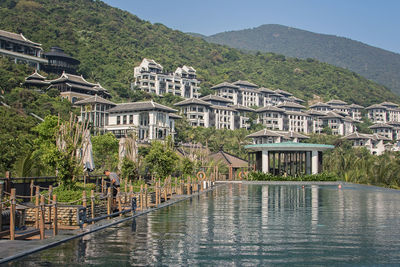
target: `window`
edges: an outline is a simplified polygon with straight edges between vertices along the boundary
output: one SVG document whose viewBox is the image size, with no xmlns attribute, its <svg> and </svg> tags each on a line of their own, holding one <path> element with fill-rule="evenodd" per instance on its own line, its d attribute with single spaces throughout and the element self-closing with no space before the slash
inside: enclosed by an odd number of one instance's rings
<svg viewBox="0 0 400 267">
<path fill-rule="evenodd" d="M 129 115 L 129 124 L 133 124 L 133 115 Z"/>
<path fill-rule="evenodd" d="M 117 116 L 117 125 L 121 124 L 120 123 L 120 116 Z"/>
<path fill-rule="evenodd" d="M 127 115 L 124 115 L 123 118 L 123 124 L 127 124 Z"/>
</svg>

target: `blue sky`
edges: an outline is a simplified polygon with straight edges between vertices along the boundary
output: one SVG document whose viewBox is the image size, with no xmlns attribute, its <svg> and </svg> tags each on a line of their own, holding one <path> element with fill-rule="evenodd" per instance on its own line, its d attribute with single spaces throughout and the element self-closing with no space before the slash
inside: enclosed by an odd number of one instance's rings
<svg viewBox="0 0 400 267">
<path fill-rule="evenodd" d="M 193 0 L 189 1 L 171 0 L 105 0 L 109 5 L 129 11 L 140 18 L 154 23 L 159 22 L 171 28 L 187 32 L 195 32 L 208 35 L 231 30 L 237 30 L 256 27 L 263 24 L 279 24 L 319 33 L 330 34 L 345 37 L 395 52 L 400 53 L 400 0 L 240 0 Z"/>
</svg>

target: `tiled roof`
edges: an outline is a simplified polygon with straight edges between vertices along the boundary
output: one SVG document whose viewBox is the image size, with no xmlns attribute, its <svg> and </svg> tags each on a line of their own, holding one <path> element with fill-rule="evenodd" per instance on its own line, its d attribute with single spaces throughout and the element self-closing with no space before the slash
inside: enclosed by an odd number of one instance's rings
<svg viewBox="0 0 400 267">
<path fill-rule="evenodd" d="M 385 110 L 388 108 L 379 104 L 374 104 L 370 106 L 365 108 L 366 110 L 371 109 L 385 109 Z"/>
<path fill-rule="evenodd" d="M 278 90 L 275 90 L 275 94 L 276 93 L 283 95 L 291 96 L 294 95 L 286 91 L 280 89 L 276 89 Z"/>
<path fill-rule="evenodd" d="M 393 106 L 398 107 L 399 105 L 395 103 L 391 102 L 384 102 L 380 103 L 380 105 L 390 107 L 388 106 Z"/>
<path fill-rule="evenodd" d="M 212 87 L 211 88 L 211 89 L 215 89 L 227 87 L 230 88 L 239 89 L 239 87 L 230 83 L 226 82 L 225 82 L 218 84 Z"/>
<path fill-rule="evenodd" d="M 234 168 L 237 168 L 248 167 L 248 162 L 235 156 L 230 154 L 226 152 L 221 150 L 221 151 L 214 153 L 211 154 L 207 157 L 210 159 L 216 161 L 220 161 L 224 162 L 228 165 L 230 165 Z"/>
<path fill-rule="evenodd" d="M 235 109 L 239 111 L 254 112 L 255 112 L 255 110 L 249 107 L 247 107 L 242 105 L 236 104 L 238 105 L 229 105 L 230 107 Z"/>
<path fill-rule="evenodd" d="M 340 115 L 334 112 L 330 111 L 331 112 L 327 112 L 325 115 L 325 118 L 336 118 L 343 119 L 343 116 Z"/>
<path fill-rule="evenodd" d="M 108 100 L 101 97 L 101 96 L 96 95 L 76 102 L 73 104 L 78 105 L 82 105 L 96 103 L 106 104 L 116 106 L 116 104 L 111 101 Z"/>
<path fill-rule="evenodd" d="M 22 33 L 18 34 L 10 32 L 4 31 L 5 30 L 0 30 L 0 37 L 4 37 L 10 39 L 16 40 L 17 41 L 24 42 L 24 43 L 36 46 L 41 49 L 40 47 L 41 45 L 42 44 L 31 41 L 24 36 L 23 35 Z"/>
<path fill-rule="evenodd" d="M 239 80 L 234 82 L 231 84 L 239 86 L 242 85 L 250 87 L 258 88 L 258 86 L 257 85 L 247 81 L 245 81 Z"/>
<path fill-rule="evenodd" d="M 301 111 L 285 111 L 284 113 L 288 115 L 303 116 L 310 116 L 309 114 Z"/>
<path fill-rule="evenodd" d="M 70 74 L 63 72 L 61 76 L 58 78 L 49 82 L 53 83 L 62 82 L 68 81 L 85 85 L 92 87 L 93 87 L 99 84 L 91 83 L 89 82 L 84 79 L 83 76 L 81 76 Z"/>
<path fill-rule="evenodd" d="M 169 118 L 174 119 L 182 119 L 182 116 L 176 115 L 178 114 L 170 113 L 169 114 Z"/>
<path fill-rule="evenodd" d="M 167 112 L 177 112 L 177 110 L 171 108 L 154 102 L 152 101 L 147 101 L 143 102 L 138 102 L 128 103 L 118 104 L 113 108 L 109 109 L 109 112 L 115 112 L 134 111 L 138 111 L 155 110 L 159 110 Z"/>
<path fill-rule="evenodd" d="M 207 102 L 200 99 L 194 98 L 189 98 L 191 99 L 187 99 L 179 102 L 173 105 L 176 106 L 182 106 L 194 104 L 207 106 L 211 106 L 211 104 Z"/>
<path fill-rule="evenodd" d="M 273 89 L 264 88 L 266 87 L 262 87 L 258 89 L 259 91 L 270 94 L 275 94 L 275 91 L 271 90 Z"/>
<path fill-rule="evenodd" d="M 266 129 L 263 129 L 261 130 L 246 136 L 248 138 L 265 137 L 284 137 L 284 135 L 283 134 L 279 132 Z"/>
<path fill-rule="evenodd" d="M 301 99 L 294 96 L 290 96 L 289 98 L 290 100 L 299 102 L 304 103 L 305 101 Z"/>
<path fill-rule="evenodd" d="M 35 72 L 29 76 L 24 79 L 27 80 L 41 80 L 43 81 L 47 78 L 43 76 L 38 73 L 36 69 Z"/>
<path fill-rule="evenodd" d="M 366 134 L 355 132 L 353 133 L 352 133 L 343 137 L 342 138 L 342 139 L 353 140 L 362 139 L 366 139 L 379 140 L 390 141 L 391 139 L 384 136 L 383 136 L 376 134 Z"/>
<path fill-rule="evenodd" d="M 383 128 L 394 128 L 392 127 L 394 126 L 383 123 L 376 123 L 378 124 L 374 124 L 368 127 L 368 128 L 372 129 Z"/>
<path fill-rule="evenodd" d="M 234 108 L 226 106 L 214 105 L 212 105 L 211 108 L 219 110 L 225 110 L 232 111 L 236 111 Z"/>
<path fill-rule="evenodd" d="M 211 100 L 223 102 L 229 103 L 233 103 L 233 100 L 228 99 L 220 96 L 212 95 L 208 95 L 206 96 L 205 96 L 201 98 L 200 99 L 200 100 L 207 101 L 211 101 Z"/>
<path fill-rule="evenodd" d="M 363 106 L 359 105 L 352 103 L 354 104 L 352 104 L 348 106 L 350 108 L 361 109 L 365 108 Z"/>
<path fill-rule="evenodd" d="M 325 104 L 334 105 L 347 105 L 347 103 L 341 100 L 336 100 L 334 99 L 329 101 Z"/>
<path fill-rule="evenodd" d="M 284 103 L 278 105 L 277 107 L 287 107 L 294 108 L 305 109 L 305 106 L 298 104 L 299 103 L 289 102 L 285 101 Z"/>
<path fill-rule="evenodd" d="M 263 112 L 271 111 L 284 113 L 286 111 L 283 109 L 279 108 L 275 106 L 269 105 L 266 106 L 261 108 L 259 108 L 254 111 L 258 112 L 256 113 Z"/>
<path fill-rule="evenodd" d="M 290 131 L 288 132 L 282 132 L 282 133 L 287 139 L 292 138 L 304 139 L 308 139 L 311 138 L 307 136 L 299 133 L 297 132 Z"/>
<path fill-rule="evenodd" d="M 310 108 L 319 107 L 329 107 L 331 106 L 325 103 L 319 102 L 318 102 L 312 105 L 310 105 Z"/>
</svg>

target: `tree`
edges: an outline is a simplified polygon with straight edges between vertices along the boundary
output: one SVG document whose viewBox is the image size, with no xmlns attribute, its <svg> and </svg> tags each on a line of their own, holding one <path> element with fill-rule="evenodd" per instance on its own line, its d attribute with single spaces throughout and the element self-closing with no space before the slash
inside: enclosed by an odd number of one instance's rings
<svg viewBox="0 0 400 267">
<path fill-rule="evenodd" d="M 159 178 L 164 178 L 171 174 L 175 169 L 176 164 L 178 160 L 178 158 L 174 151 L 172 150 L 172 146 L 169 145 L 168 142 L 164 144 L 158 141 L 151 142 L 151 147 L 148 153 L 145 158 L 145 163 L 151 174 Z"/>
<path fill-rule="evenodd" d="M 96 169 L 101 170 L 109 169 L 110 170 L 115 169 L 118 164 L 118 155 L 119 141 L 112 133 L 108 132 L 108 133 L 102 135 L 94 136 L 91 138 L 94 160 Z"/>
</svg>

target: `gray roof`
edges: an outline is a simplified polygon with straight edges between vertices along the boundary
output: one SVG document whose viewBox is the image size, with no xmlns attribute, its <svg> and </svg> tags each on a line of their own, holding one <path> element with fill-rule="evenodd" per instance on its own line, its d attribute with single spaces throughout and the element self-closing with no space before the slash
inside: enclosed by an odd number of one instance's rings
<svg viewBox="0 0 400 267">
<path fill-rule="evenodd" d="M 336 105 L 334 104 L 339 105 L 347 105 L 347 103 L 341 100 L 338 100 L 335 99 L 331 100 L 327 102 L 326 103 L 330 105 Z"/>
<path fill-rule="evenodd" d="M 294 101 L 298 101 L 299 102 L 304 103 L 305 101 L 301 99 L 294 96 L 290 96 L 289 99 Z"/>
<path fill-rule="evenodd" d="M 301 111 L 285 111 L 285 114 L 288 115 L 303 116 L 310 116 L 309 114 Z"/>
<path fill-rule="evenodd" d="M 319 102 L 318 102 L 314 104 L 309 106 L 310 108 L 319 107 L 329 107 L 331 106 L 325 103 Z"/>
<path fill-rule="evenodd" d="M 269 105 L 266 106 L 261 108 L 260 108 L 254 111 L 258 112 L 256 113 L 263 112 L 271 111 L 274 112 L 279 112 L 283 113 L 286 111 L 283 109 L 279 108 L 275 106 Z"/>
<path fill-rule="evenodd" d="M 364 109 L 364 107 L 360 105 L 354 104 L 354 103 L 348 106 L 349 108 L 360 109 Z"/>
<path fill-rule="evenodd" d="M 336 118 L 343 119 L 343 116 L 340 115 L 335 112 L 329 111 L 331 112 L 327 112 L 325 115 L 325 118 Z"/>
<path fill-rule="evenodd" d="M 239 111 L 254 112 L 255 112 L 255 110 L 249 107 L 247 107 L 242 105 L 236 104 L 238 105 L 229 105 L 230 107 L 235 109 Z"/>
<path fill-rule="evenodd" d="M 234 108 L 226 106 L 214 105 L 213 105 L 210 107 L 214 109 L 225 110 L 232 111 L 236 111 Z"/>
<path fill-rule="evenodd" d="M 206 96 L 205 96 L 201 98 L 200 99 L 200 100 L 207 101 L 211 101 L 211 100 L 223 102 L 229 103 L 233 103 L 233 100 L 228 99 L 220 96 L 214 95 L 208 95 Z"/>
<path fill-rule="evenodd" d="M 308 110 L 304 112 L 308 114 L 311 116 L 317 116 L 324 117 L 326 114 L 322 112 L 314 110 Z"/>
<path fill-rule="evenodd" d="M 231 84 L 239 86 L 242 85 L 250 87 L 258 88 L 258 86 L 257 85 L 247 81 L 245 81 L 239 80 L 234 82 Z"/>
<path fill-rule="evenodd" d="M 89 82 L 84 79 L 82 75 L 81 76 L 70 74 L 63 72 L 61 76 L 59 78 L 49 81 L 52 83 L 63 82 L 68 81 L 85 85 L 92 87 L 93 87 L 99 84 L 91 83 Z"/>
<path fill-rule="evenodd" d="M 280 89 L 276 89 L 278 90 L 274 90 L 276 91 L 274 92 L 282 95 L 286 95 L 290 96 L 294 95 L 286 91 Z"/>
<path fill-rule="evenodd" d="M 227 87 L 237 89 L 239 89 L 239 87 L 230 83 L 226 82 L 225 82 L 218 84 L 212 87 L 211 88 L 211 89 L 215 89 Z"/>
<path fill-rule="evenodd" d="M 299 103 L 289 102 L 285 101 L 284 103 L 278 105 L 277 107 L 287 107 L 294 108 L 305 109 L 305 106 L 298 104 Z"/>
<path fill-rule="evenodd" d="M 283 134 L 280 133 L 276 131 L 272 131 L 267 129 L 263 129 L 261 130 L 246 136 L 248 138 L 265 137 L 283 137 Z"/>
<path fill-rule="evenodd" d="M 380 104 L 380 105 L 389 107 L 393 106 L 398 107 L 399 105 L 395 103 L 391 102 L 383 102 L 381 103 Z"/>
<path fill-rule="evenodd" d="M 182 106 L 194 104 L 199 105 L 207 106 L 211 106 L 211 104 L 207 102 L 197 98 L 189 98 L 191 99 L 187 99 L 179 102 L 173 105 L 176 106 Z"/>
<path fill-rule="evenodd" d="M 47 78 L 43 76 L 38 73 L 36 69 L 35 72 L 29 76 L 24 79 L 27 80 L 41 80 L 43 81 Z"/>
<path fill-rule="evenodd" d="M 352 133 L 341 138 L 344 139 L 350 140 L 367 139 L 371 139 L 376 141 L 379 140 L 390 141 L 391 139 L 381 135 L 375 134 L 366 134 L 356 132 Z"/>
<path fill-rule="evenodd" d="M 282 132 L 282 133 L 287 139 L 292 138 L 304 139 L 308 139 L 311 138 L 307 136 L 299 133 L 297 132 L 290 131 L 288 132 Z"/>
<path fill-rule="evenodd" d="M 31 41 L 24 36 L 23 35 L 22 33 L 18 34 L 10 32 L 4 31 L 5 30 L 0 30 L 0 37 L 2 37 L 14 40 L 25 43 L 26 44 L 32 45 L 37 47 L 41 49 L 40 45 L 42 44 Z"/>
<path fill-rule="evenodd" d="M 178 114 L 171 113 L 167 114 L 169 115 L 169 118 L 174 119 L 182 119 L 182 116 L 176 115 Z"/>
<path fill-rule="evenodd" d="M 394 126 L 383 123 L 376 123 L 378 124 L 374 124 L 368 127 L 368 128 L 372 129 L 385 128 L 394 128 L 392 127 Z"/>
<path fill-rule="evenodd" d="M 78 101 L 73 104 L 76 105 L 82 105 L 98 103 L 111 105 L 116 106 L 116 104 L 111 101 L 108 100 L 101 97 L 96 94 L 97 95 Z"/>
<path fill-rule="evenodd" d="M 264 88 L 266 87 L 262 87 L 258 89 L 259 91 L 270 94 L 275 94 L 275 91 L 271 90 L 273 89 Z"/>
<path fill-rule="evenodd" d="M 386 109 L 388 108 L 379 104 L 374 104 L 370 106 L 365 108 L 366 110 L 371 109 Z"/>
<path fill-rule="evenodd" d="M 126 103 L 118 104 L 114 107 L 110 109 L 109 110 L 110 113 L 114 112 L 135 111 L 157 110 L 159 110 L 167 112 L 172 112 L 174 113 L 178 111 L 176 110 L 171 108 L 154 102 L 152 101 L 144 101 L 146 102 L 142 102 Z"/>
</svg>

